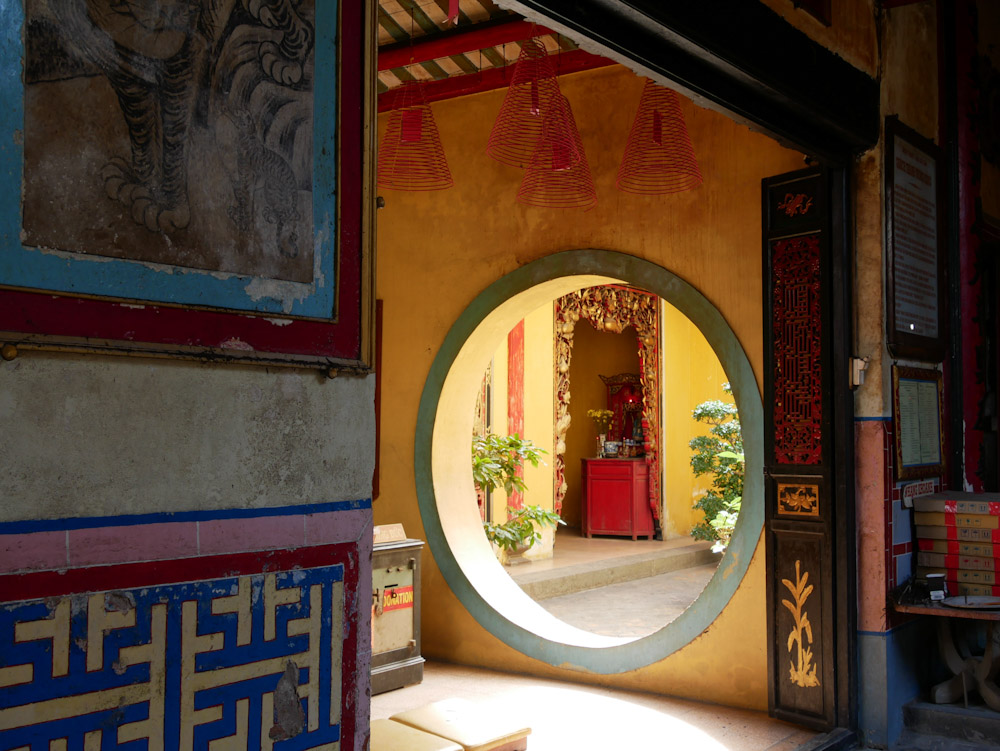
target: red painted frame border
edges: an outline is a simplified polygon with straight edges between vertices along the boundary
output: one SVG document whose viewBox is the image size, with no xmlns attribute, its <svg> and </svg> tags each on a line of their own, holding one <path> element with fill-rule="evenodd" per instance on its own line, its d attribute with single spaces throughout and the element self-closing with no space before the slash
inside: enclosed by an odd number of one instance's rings
<svg viewBox="0 0 1000 751">
<path fill-rule="evenodd" d="M 370 254 L 365 205 L 370 157 L 368 117 L 374 97 L 372 52 L 373 36 L 365 0 L 342 0 L 338 31 L 338 98 L 337 150 L 339 191 L 335 306 L 329 319 L 284 318 L 274 314 L 256 314 L 154 304 L 17 289 L 0 289 L 0 338 L 21 348 L 60 349 L 214 358 L 252 362 L 313 365 L 344 364 L 366 370 L 370 365 Z"/>
</svg>

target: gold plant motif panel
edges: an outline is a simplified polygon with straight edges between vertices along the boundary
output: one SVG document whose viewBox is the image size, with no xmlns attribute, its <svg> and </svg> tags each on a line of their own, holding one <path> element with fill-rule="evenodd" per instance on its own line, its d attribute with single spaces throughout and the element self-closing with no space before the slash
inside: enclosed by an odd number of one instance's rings
<svg viewBox="0 0 1000 751">
<path fill-rule="evenodd" d="M 814 484 L 784 483 L 778 483 L 777 490 L 778 513 L 785 515 L 806 516 L 815 517 L 819 516 L 819 486 Z"/>
<path fill-rule="evenodd" d="M 813 661 L 811 646 L 813 639 L 811 624 L 804 608 L 806 601 L 814 589 L 813 585 L 808 585 L 809 572 L 800 572 L 800 560 L 795 560 L 796 580 L 794 584 L 787 579 L 782 579 L 782 583 L 791 593 L 793 600 L 782 599 L 781 603 L 791 612 L 794 622 L 793 628 L 789 634 L 787 642 L 787 650 L 792 654 L 793 646 L 797 646 L 797 663 L 790 660 L 790 680 L 796 685 L 802 687 L 818 687 L 820 682 L 817 676 L 817 665 Z"/>
</svg>

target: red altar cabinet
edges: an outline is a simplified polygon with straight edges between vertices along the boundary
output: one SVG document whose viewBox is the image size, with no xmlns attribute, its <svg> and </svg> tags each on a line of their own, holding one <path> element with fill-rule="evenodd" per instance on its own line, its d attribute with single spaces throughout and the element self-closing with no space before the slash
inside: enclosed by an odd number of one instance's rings
<svg viewBox="0 0 1000 751">
<path fill-rule="evenodd" d="M 653 537 L 654 527 L 648 492 L 648 467 L 644 458 L 584 458 L 582 462 L 582 516 L 583 534 L 588 538 L 595 534 L 629 536 L 634 540 L 640 536 Z"/>
</svg>

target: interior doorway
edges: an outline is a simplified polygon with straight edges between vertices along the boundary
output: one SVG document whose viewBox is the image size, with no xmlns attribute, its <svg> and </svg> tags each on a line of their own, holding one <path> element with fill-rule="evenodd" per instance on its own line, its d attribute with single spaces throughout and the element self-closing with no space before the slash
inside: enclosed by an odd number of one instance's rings
<svg viewBox="0 0 1000 751">
<path fill-rule="evenodd" d="M 723 608 L 738 586 L 758 539 L 763 514 L 760 463 L 762 459 L 761 408 L 759 393 L 750 363 L 725 320 L 699 292 L 666 270 L 632 256 L 602 251 L 579 250 L 543 257 L 491 285 L 451 328 L 424 390 L 417 432 L 418 478 L 427 477 L 427 483 L 418 482 L 418 496 L 431 550 L 454 591 L 461 593 L 463 603 L 488 630 L 527 653 L 589 666 L 594 670 L 616 672 L 663 658 L 701 633 Z M 472 406 L 481 383 L 483 369 L 508 331 L 527 313 L 572 291 L 602 284 L 627 284 L 634 280 L 666 300 L 684 314 L 701 330 L 732 379 L 733 391 L 748 437 L 746 456 L 747 478 L 744 509 L 720 569 L 725 574 L 714 576 L 703 593 L 671 626 L 639 639 L 605 637 L 581 631 L 553 618 L 518 588 L 496 560 L 480 531 L 480 515 L 471 499 L 471 470 L 464 450 L 473 422 Z M 591 275 L 572 274 L 573 269 L 590 269 Z"/>
<path fill-rule="evenodd" d="M 514 581 L 549 612 L 572 626 L 619 638 L 645 636 L 666 626 L 694 601 L 712 577 L 737 520 L 744 468 L 738 457 L 719 457 L 724 452 L 742 451 L 742 437 L 725 370 L 700 330 L 674 306 L 642 289 L 621 285 L 604 285 L 576 290 L 546 303 L 516 323 L 491 356 L 475 401 L 473 439 L 489 436 L 524 441 L 543 452 L 538 466 L 524 461 L 519 490 L 508 496 L 501 486 L 486 492 L 476 484 L 477 506 L 497 555 Z M 538 524 L 539 534 L 516 549 L 505 547 L 497 525 L 514 530 L 524 508 L 555 512 L 562 522 L 558 527 Z M 636 600 L 643 606 L 632 618 L 606 621 L 601 614 L 629 611 Z"/>
<path fill-rule="evenodd" d="M 572 20 L 535 2 L 507 4 L 557 28 L 552 52 L 562 49 L 562 84 L 578 115 L 588 153 L 599 202 L 590 212 L 554 213 L 513 204 L 523 173 L 495 165 L 485 153 L 484 141 L 501 100 L 492 90 L 506 86 L 505 64 L 516 60 L 518 42 L 496 37 L 500 23 L 478 40 L 486 45 L 472 55 L 490 63 L 476 68 L 475 95 L 453 100 L 455 81 L 437 88 L 435 116 L 456 175 L 474 178 L 451 194 L 390 195 L 380 218 L 380 294 L 397 312 L 385 329 L 397 363 L 417 376 L 396 375 L 404 433 L 413 407 L 401 401 L 423 388 L 415 433 L 390 442 L 402 457 L 413 445 L 413 476 L 402 473 L 398 488 L 401 498 L 416 486 L 422 524 L 442 576 L 431 575 L 427 591 L 440 605 L 427 613 L 428 647 L 457 660 L 486 660 L 476 638 L 453 639 L 459 621 L 467 635 L 480 626 L 529 660 L 504 652 L 513 669 L 534 669 L 537 659 L 554 668 L 616 674 L 655 664 L 652 673 L 691 676 L 696 638 L 708 631 L 713 661 L 725 672 L 750 663 L 750 680 L 735 680 L 723 701 L 759 701 L 769 665 L 758 656 L 770 637 L 762 597 L 765 547 L 750 513 L 762 513 L 761 504 L 746 506 L 728 556 L 701 598 L 668 628 L 642 639 L 619 643 L 564 629 L 525 605 L 528 616 L 507 609 L 519 597 L 508 576 L 499 577 L 489 550 L 461 533 L 470 481 L 450 482 L 467 462 L 465 446 L 447 438 L 456 414 L 467 414 L 477 383 L 464 383 L 463 369 L 475 359 L 479 379 L 490 349 L 464 348 L 480 325 L 496 345 L 517 319 L 505 320 L 507 302 L 531 288 L 550 301 L 574 288 L 557 281 L 576 276 L 574 284 L 632 284 L 672 300 L 687 283 L 734 335 L 715 348 L 724 364 L 744 357 L 749 368 L 733 387 L 745 426 L 761 429 L 745 412 L 748 393 L 758 397 L 770 378 L 763 364 L 760 180 L 801 167 L 807 154 L 782 144 L 807 143 L 809 155 L 845 162 L 853 144 L 865 141 L 853 108 L 844 119 L 820 106 L 811 117 L 813 100 L 762 101 L 760 86 L 750 80 L 712 90 L 718 71 L 702 76 L 703 68 L 683 80 L 683 89 L 712 110 L 682 100 L 689 126 L 705 138 L 700 155 L 706 189 L 670 199 L 626 198 L 615 192 L 614 177 L 633 108 L 624 101 L 639 94 L 642 80 L 613 65 L 571 67 L 577 39 L 668 84 L 675 80 L 660 54 L 692 54 L 669 40 L 650 46 L 648 36 L 618 34 L 641 14 L 596 28 L 596 15 Z M 835 62 L 819 71 L 830 102 L 859 93 L 862 114 L 869 112 L 867 89 Z M 840 232 L 835 284 L 850 278 L 844 259 L 844 172 L 840 170 L 835 212 Z M 835 500 L 842 521 L 852 516 L 841 502 L 850 484 L 849 455 L 840 455 Z M 701 58 L 723 59 L 725 29 L 716 39 L 706 14 Z M 720 114 L 735 111 L 783 139 L 778 143 Z M 763 487 L 762 466 L 747 451 L 747 478 Z M 850 416 L 841 408 L 834 419 L 843 447 L 850 428 Z M 622 248 L 608 264 L 601 251 L 561 251 L 562 248 Z M 842 330 L 849 319 L 840 300 L 831 316 Z M 410 77 L 441 80 L 422 61 Z M 398 54 L 419 61 L 407 40 L 398 40 Z M 836 590 L 837 603 L 850 603 L 850 584 Z M 794 50 L 802 41 L 769 27 Z M 754 8 L 738 11 L 767 26 Z M 404 501 L 393 507 L 403 517 L 408 511 Z M 848 347 L 840 340 L 836 356 L 844 357 Z M 750 586 L 736 592 L 748 570 Z M 685 689 L 699 696 L 693 677 Z M 688 648 L 675 662 L 664 657 Z M 798 117 L 779 118 L 789 106 Z M 845 683 L 838 677 L 838 691 L 846 698 Z M 468 438 L 471 425 L 455 431 Z M 518 33 L 532 33 L 530 20 Z"/>
</svg>

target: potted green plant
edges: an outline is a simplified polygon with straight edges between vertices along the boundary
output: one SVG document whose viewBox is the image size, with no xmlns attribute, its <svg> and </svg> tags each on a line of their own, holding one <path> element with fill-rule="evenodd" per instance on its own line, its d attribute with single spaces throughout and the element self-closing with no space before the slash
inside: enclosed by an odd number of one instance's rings
<svg viewBox="0 0 1000 751">
<path fill-rule="evenodd" d="M 496 548 L 501 564 L 508 565 L 513 555 L 522 555 L 541 539 L 541 529 L 547 526 L 552 528 L 565 523 L 555 511 L 544 509 L 537 505 L 528 505 L 518 509 L 507 507 L 508 519 L 502 523 L 484 522 L 484 528 L 487 538 Z"/>
<path fill-rule="evenodd" d="M 484 491 L 492 491 L 501 486 L 509 497 L 515 490 L 523 492 L 526 488 L 523 479 L 517 474 L 526 461 L 537 467 L 542 461 L 541 457 L 546 451 L 534 445 L 532 441 L 520 438 L 518 434 L 508 435 L 500 435 L 492 434 L 474 436 L 472 442 L 472 459 L 473 479 L 476 487 Z"/>
<path fill-rule="evenodd" d="M 546 451 L 534 445 L 530 440 L 520 438 L 519 434 L 507 435 L 486 434 L 474 436 L 472 443 L 472 463 L 474 484 L 482 491 L 491 491 L 501 487 L 509 497 L 516 491 L 522 492 L 527 489 L 523 479 L 517 474 L 527 461 L 537 468 Z M 523 553 L 541 539 L 541 529 L 548 526 L 553 528 L 564 523 L 556 512 L 532 504 L 519 508 L 507 507 L 507 520 L 503 522 L 484 522 L 484 530 L 488 539 L 495 546 L 502 563 L 508 563 L 512 554 Z"/>
<path fill-rule="evenodd" d="M 695 476 L 709 475 L 712 479 L 711 487 L 693 506 L 704 513 L 704 521 L 694 525 L 690 534 L 694 538 L 713 542 L 713 551 L 720 552 L 728 545 L 741 507 L 744 475 L 744 457 L 741 425 L 735 403 L 710 400 L 697 405 L 692 414 L 694 420 L 710 426 L 708 435 L 697 436 L 688 443 L 693 452 L 690 462 Z M 728 395 L 732 393 L 730 383 L 724 383 L 723 388 Z"/>
<path fill-rule="evenodd" d="M 611 409 L 587 409 L 587 415 L 593 420 L 595 428 L 597 432 L 598 448 L 598 458 L 604 455 L 604 444 L 606 440 L 606 435 L 613 421 L 614 413 Z"/>
</svg>

